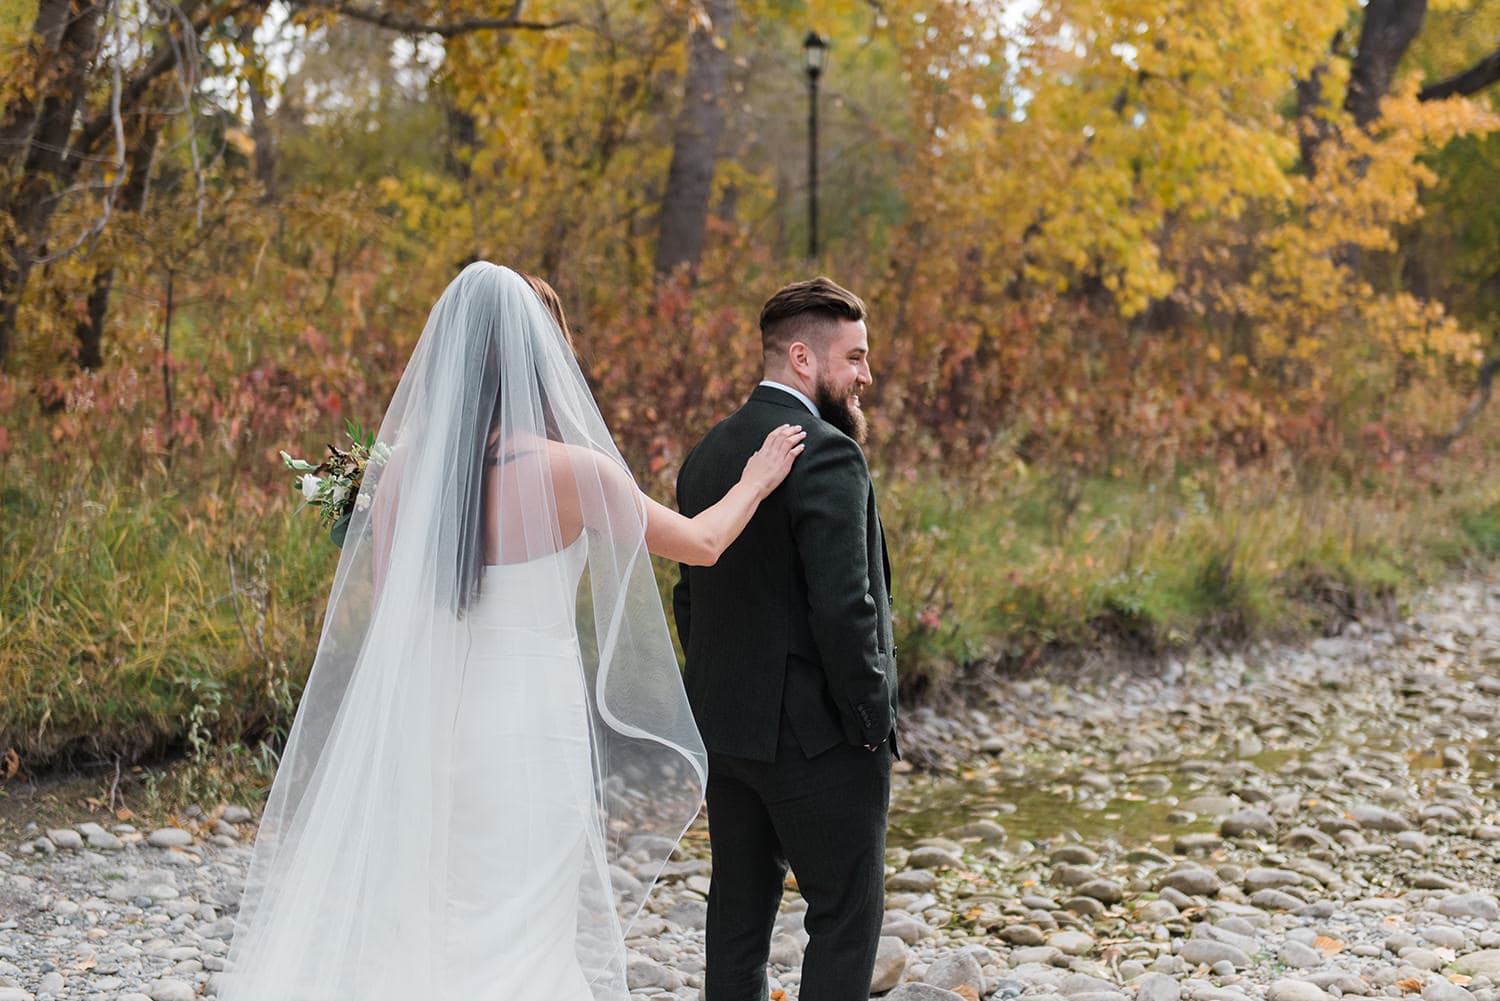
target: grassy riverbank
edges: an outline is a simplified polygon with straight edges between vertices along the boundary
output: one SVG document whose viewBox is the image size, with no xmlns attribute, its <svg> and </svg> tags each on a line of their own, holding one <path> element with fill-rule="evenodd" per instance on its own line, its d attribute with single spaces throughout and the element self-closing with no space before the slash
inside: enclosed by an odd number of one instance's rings
<svg viewBox="0 0 1500 1001">
<path fill-rule="evenodd" d="M 1321 630 L 1349 616 L 1378 614 L 1405 593 L 1464 563 L 1500 553 L 1500 466 L 1475 445 L 1467 455 L 1425 468 L 1354 479 L 1331 468 L 1260 477 L 1200 470 L 1153 482 L 1124 475 L 1088 478 L 1012 462 L 962 480 L 885 468 L 879 484 L 897 575 L 898 641 L 909 695 L 938 691 L 961 670 L 1025 669 L 1060 651 L 1119 648 L 1150 655 L 1189 643 Z M 206 769 L 265 767 L 290 721 L 315 642 L 336 556 L 309 512 L 294 513 L 291 498 L 275 494 L 265 507 L 240 500 L 231 483 L 149 463 L 126 474 L 101 461 L 65 471 L 13 456 L 4 463 L 0 502 L 0 755 L 13 748 L 24 771 L 144 761 L 185 754 Z"/>
</svg>

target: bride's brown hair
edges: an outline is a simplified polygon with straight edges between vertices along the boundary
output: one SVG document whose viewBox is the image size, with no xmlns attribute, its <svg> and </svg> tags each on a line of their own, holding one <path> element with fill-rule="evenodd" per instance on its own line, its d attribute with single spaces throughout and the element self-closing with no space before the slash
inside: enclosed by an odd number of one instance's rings
<svg viewBox="0 0 1500 1001">
<path fill-rule="evenodd" d="M 574 346 L 561 301 L 556 291 L 546 281 L 526 273 L 520 273 L 520 277 L 532 288 L 557 324 L 565 341 L 571 350 Z"/>
</svg>

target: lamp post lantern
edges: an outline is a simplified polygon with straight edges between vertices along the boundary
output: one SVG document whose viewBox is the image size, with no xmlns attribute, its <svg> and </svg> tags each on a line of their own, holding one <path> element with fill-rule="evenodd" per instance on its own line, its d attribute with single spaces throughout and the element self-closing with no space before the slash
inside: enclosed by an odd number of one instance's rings
<svg viewBox="0 0 1500 1001">
<path fill-rule="evenodd" d="M 815 31 L 809 31 L 804 40 L 805 69 L 809 88 L 809 203 L 809 228 L 808 257 L 815 260 L 818 255 L 818 208 L 817 107 L 818 82 L 824 68 L 828 42 Z"/>
</svg>

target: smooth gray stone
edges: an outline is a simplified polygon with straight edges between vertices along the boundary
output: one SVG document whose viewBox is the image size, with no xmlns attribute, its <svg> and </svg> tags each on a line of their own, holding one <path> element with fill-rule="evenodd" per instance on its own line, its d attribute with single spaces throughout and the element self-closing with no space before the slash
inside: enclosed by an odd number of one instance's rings
<svg viewBox="0 0 1500 1001">
<path fill-rule="evenodd" d="M 1411 830 L 1413 825 L 1403 817 L 1386 809 L 1366 804 L 1353 806 L 1349 812 L 1350 816 L 1362 829 L 1387 832 L 1399 832 Z"/>
<path fill-rule="evenodd" d="M 1285 966 L 1298 969 L 1308 969 L 1323 965 L 1325 958 L 1318 950 L 1300 942 L 1290 940 L 1283 943 L 1279 950 L 1279 957 Z"/>
<path fill-rule="evenodd" d="M 1095 945 L 1095 939 L 1086 933 L 1068 930 L 1057 932 L 1048 937 L 1047 945 L 1057 949 L 1067 955 L 1076 956 L 1084 955 L 1092 951 Z"/>
<path fill-rule="evenodd" d="M 1091 993 L 1117 991 L 1116 985 L 1100 978 L 1081 973 L 1073 973 L 1064 977 L 1059 984 L 1057 989 L 1059 993 L 1065 996 L 1071 996 Z"/>
<path fill-rule="evenodd" d="M 194 1001 L 196 994 L 193 986 L 182 980 L 168 978 L 155 981 L 147 985 L 146 992 L 152 1001 Z"/>
<path fill-rule="evenodd" d="M 684 979 L 677 973 L 664 967 L 653 961 L 645 959 L 635 959 L 628 962 L 626 972 L 627 984 L 631 990 L 655 987 L 673 991 L 686 985 Z"/>
<path fill-rule="evenodd" d="M 1303 980 L 1281 979 L 1273 982 L 1267 990 L 1266 1001 L 1328 1001 L 1329 995 L 1325 990 L 1315 984 Z"/>
<path fill-rule="evenodd" d="M 959 870 L 965 868 L 963 861 L 957 854 L 934 846 L 925 846 L 914 849 L 908 857 L 908 866 L 914 869 L 929 870 L 952 869 Z"/>
<path fill-rule="evenodd" d="M 989 844 L 999 843 L 1004 841 L 1006 834 L 1005 827 L 991 820 L 982 819 L 970 823 L 956 829 L 949 834 L 953 837 L 960 839 L 977 839 L 984 843 Z"/>
<path fill-rule="evenodd" d="M 913 945 L 933 934 L 933 929 L 919 919 L 903 911 L 887 911 L 884 916 L 881 932 L 882 936 L 894 936 L 908 945 Z"/>
<path fill-rule="evenodd" d="M 1254 906 L 1267 910 L 1294 911 L 1304 906 L 1305 901 L 1276 889 L 1263 889 L 1255 892 L 1250 896 L 1250 903 Z"/>
<path fill-rule="evenodd" d="M 1148 973 L 1137 981 L 1136 1001 L 1180 1001 L 1180 989 L 1175 978 L 1162 973 Z"/>
<path fill-rule="evenodd" d="M 1474 917 L 1489 921 L 1500 920 L 1500 905 L 1492 894 L 1478 892 L 1451 896 L 1438 901 L 1436 908 L 1438 912 L 1450 917 Z"/>
<path fill-rule="evenodd" d="M 1119 883 L 1108 879 L 1095 879 L 1081 885 L 1077 888 L 1077 892 L 1080 896 L 1092 898 L 1108 905 L 1120 903 L 1123 899 L 1123 889 Z"/>
<path fill-rule="evenodd" d="M 1171 920 L 1180 916 L 1180 910 L 1170 902 L 1164 899 L 1158 899 L 1144 902 L 1137 908 L 1135 916 L 1137 920 L 1150 923 L 1159 923 Z"/>
<path fill-rule="evenodd" d="M 1401 953 L 1399 957 L 1402 962 L 1425 972 L 1437 971 L 1443 967 L 1445 961 L 1433 950 L 1418 947 L 1406 950 Z"/>
<path fill-rule="evenodd" d="M 67 850 L 81 850 L 84 845 L 83 837 L 79 832 L 69 829 L 50 829 L 46 832 L 46 836 L 58 849 Z"/>
<path fill-rule="evenodd" d="M 1000 938 L 1010 944 L 1018 946 L 1040 946 L 1045 944 L 1045 937 L 1040 929 L 1031 925 L 1011 925 L 1002 929 L 999 934 Z"/>
<path fill-rule="evenodd" d="M 907 891 L 921 893 L 929 892 L 938 886 L 938 877 L 930 871 L 918 869 L 909 869 L 897 873 L 888 878 L 886 882 L 886 890 L 897 891 Z"/>
<path fill-rule="evenodd" d="M 1231 814 L 1222 821 L 1220 828 L 1222 834 L 1227 837 L 1243 837 L 1253 835 L 1261 835 L 1274 836 L 1277 831 L 1277 825 L 1274 819 L 1262 809 L 1248 808 Z"/>
<path fill-rule="evenodd" d="M 1500 949 L 1485 949 L 1457 957 L 1450 967 L 1451 971 L 1474 977 L 1485 976 L 1494 981 L 1500 981 Z"/>
<path fill-rule="evenodd" d="M 1160 878 L 1159 886 L 1165 889 L 1170 889 L 1186 895 L 1211 895 L 1219 891 L 1223 884 L 1221 879 L 1213 871 L 1200 867 L 1185 867 L 1165 874 Z"/>
<path fill-rule="evenodd" d="M 973 988 L 976 992 L 983 993 L 985 986 L 985 979 L 980 965 L 973 956 L 961 952 L 941 957 L 930 965 L 922 978 L 923 983 L 948 990 L 955 990 L 960 987 L 967 986 Z"/>
<path fill-rule="evenodd" d="M 1469 942 L 1468 938 L 1461 929 L 1446 925 L 1430 925 L 1420 930 L 1419 935 L 1432 945 L 1442 948 L 1451 948 L 1459 952 L 1468 947 Z"/>
<path fill-rule="evenodd" d="M 890 990 L 899 984 L 905 972 L 909 956 L 906 943 L 899 938 L 889 935 L 882 935 L 879 942 L 874 971 L 870 988 L 870 993 L 879 993 Z"/>
<path fill-rule="evenodd" d="M 1453 983 L 1440 974 L 1434 974 L 1425 981 L 1421 994 L 1423 1001 L 1475 1001 L 1473 993 L 1461 986 Z"/>
<path fill-rule="evenodd" d="M 775 936 L 772 940 L 768 957 L 770 963 L 789 969 L 800 965 L 803 959 L 804 951 L 801 941 L 794 935 L 784 933 Z"/>
<path fill-rule="evenodd" d="M 886 1001 L 963 1001 L 963 996 L 947 990 L 926 984 L 916 983 L 905 983 L 898 986 L 885 996 Z"/>
<path fill-rule="evenodd" d="M 152 831 L 147 838 L 147 843 L 153 847 L 162 848 L 187 847 L 194 843 L 194 838 L 188 831 L 170 827 Z"/>
<path fill-rule="evenodd" d="M 1203 938 L 1186 941 L 1179 954 L 1183 960 L 1191 964 L 1212 966 L 1220 961 L 1228 961 L 1238 970 L 1250 965 L 1250 960 L 1244 951 L 1225 943 Z"/>
<path fill-rule="evenodd" d="M 1049 859 L 1055 864 L 1064 863 L 1089 866 L 1097 864 L 1099 860 L 1097 853 L 1083 845 L 1077 844 L 1066 844 L 1054 849 L 1049 855 Z"/>
<path fill-rule="evenodd" d="M 1243 878 L 1243 885 L 1245 890 L 1252 893 L 1262 889 L 1278 889 L 1283 887 L 1299 885 L 1304 878 L 1300 874 L 1286 869 L 1257 867 L 1249 870 Z"/>
<path fill-rule="evenodd" d="M 1066 966 L 1068 959 L 1067 955 L 1057 948 L 1049 945 L 1035 947 L 1025 947 L 1012 950 L 1009 959 L 1012 968 L 1033 964 L 1047 966 Z"/>
</svg>

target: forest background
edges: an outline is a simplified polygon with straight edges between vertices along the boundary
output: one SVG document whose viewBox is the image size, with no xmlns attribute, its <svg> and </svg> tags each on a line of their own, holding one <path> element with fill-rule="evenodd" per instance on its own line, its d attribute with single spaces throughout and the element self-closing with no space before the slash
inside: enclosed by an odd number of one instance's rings
<svg viewBox="0 0 1500 1001">
<path fill-rule="evenodd" d="M 318 455 L 350 419 L 376 424 L 432 301 L 465 261 L 484 257 L 544 276 L 562 293 L 587 375 L 625 455 L 648 490 L 667 501 L 685 448 L 745 396 L 758 373 L 757 307 L 784 281 L 827 272 L 872 306 L 871 456 L 897 571 L 896 608 L 906 698 L 970 692 L 996 671 L 1043 668 L 1062 654 L 1152 656 L 1189 644 L 1344 629 L 1454 566 L 1500 553 L 1500 434 L 1484 408 L 1500 357 L 1500 0 L 1274 0 L 1239 5 L 1156 0 L 513 0 L 2 0 L 0 31 L 0 777 L 98 765 L 138 768 L 186 752 L 202 783 L 270 769 L 310 661 L 337 552 L 292 491 L 277 451 Z M 820 247 L 808 258 L 808 84 L 801 43 L 811 29 L 830 41 L 819 97 Z"/>
</svg>

